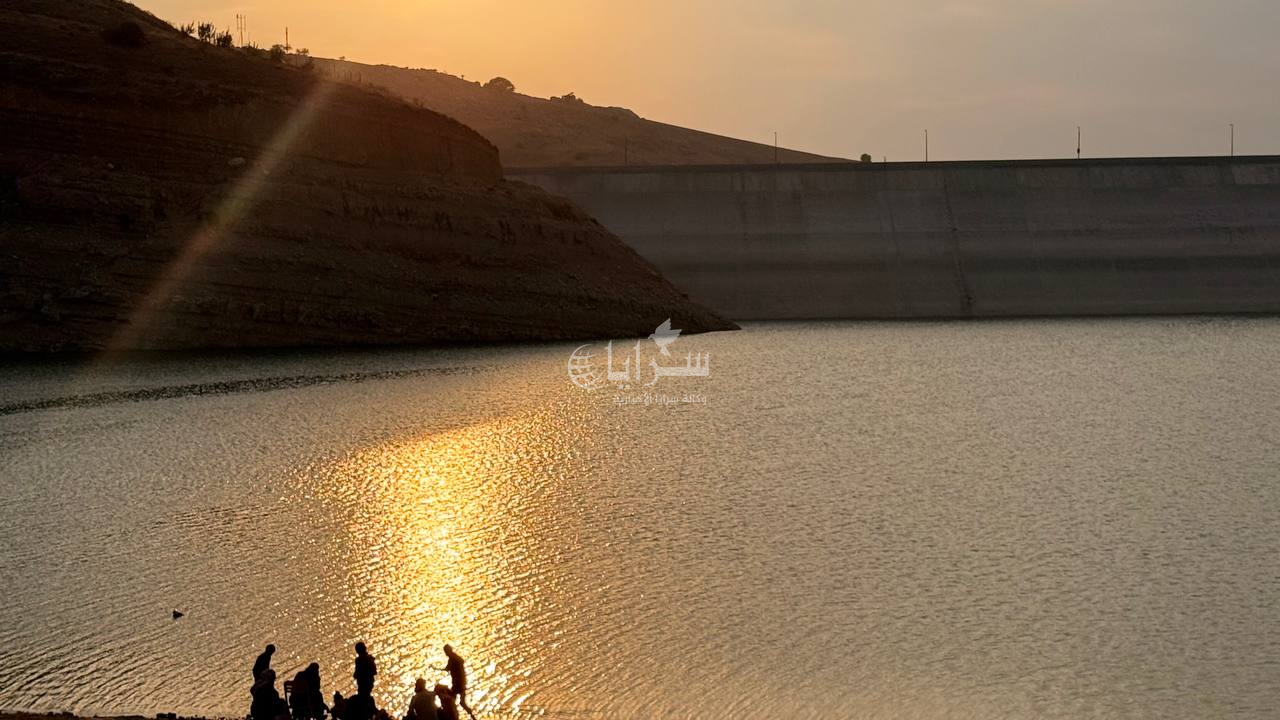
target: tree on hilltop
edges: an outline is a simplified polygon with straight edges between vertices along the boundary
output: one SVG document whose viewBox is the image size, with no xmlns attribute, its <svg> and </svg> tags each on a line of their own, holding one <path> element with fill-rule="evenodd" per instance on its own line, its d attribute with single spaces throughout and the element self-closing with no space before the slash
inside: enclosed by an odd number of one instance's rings
<svg viewBox="0 0 1280 720">
<path fill-rule="evenodd" d="M 504 77 L 498 76 L 493 78 L 483 85 L 485 89 L 495 90 L 505 92 L 515 92 L 515 85 L 509 80 Z"/>
</svg>

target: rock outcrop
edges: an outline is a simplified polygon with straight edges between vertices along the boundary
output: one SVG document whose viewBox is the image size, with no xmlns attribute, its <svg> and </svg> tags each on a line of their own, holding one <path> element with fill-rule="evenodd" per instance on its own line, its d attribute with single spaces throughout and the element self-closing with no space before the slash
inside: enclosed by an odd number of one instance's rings
<svg viewBox="0 0 1280 720">
<path fill-rule="evenodd" d="M 471 128 L 383 93 L 337 83 L 254 52 L 205 44 L 118 0 L 11 0 L 0 7 L 5 42 L 0 48 L 0 351 L 73 351 L 268 347 L 538 340 L 647 334 L 667 316 L 688 331 L 728 329 L 734 325 L 690 301 L 626 245 L 567 201 L 521 183 L 504 181 L 496 149 Z M 134 24 L 142 33 L 119 31 Z"/>
</svg>

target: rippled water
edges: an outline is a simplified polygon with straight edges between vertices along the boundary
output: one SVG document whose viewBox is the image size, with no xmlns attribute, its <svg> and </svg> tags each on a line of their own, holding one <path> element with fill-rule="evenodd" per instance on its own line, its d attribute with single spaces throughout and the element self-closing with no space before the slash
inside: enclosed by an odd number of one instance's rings
<svg viewBox="0 0 1280 720">
<path fill-rule="evenodd" d="M 363 638 L 380 661 L 378 700 L 403 713 L 415 676 L 438 677 L 443 641 L 468 657 L 474 706 L 482 717 L 1232 717 L 1270 717 L 1280 705 L 1280 387 L 1276 365 L 1280 320 L 1156 319 L 957 323 L 756 325 L 743 332 L 681 338 L 672 350 L 712 353 L 710 378 L 662 378 L 661 389 L 705 395 L 706 404 L 615 405 L 612 391 L 584 392 L 568 382 L 565 365 L 574 346 L 138 360 L 114 367 L 0 366 L 0 583 L 0 707 L 84 712 L 244 714 L 253 656 L 270 640 L 282 675 L 320 661 L 326 692 L 352 689 L 350 644 Z"/>
</svg>

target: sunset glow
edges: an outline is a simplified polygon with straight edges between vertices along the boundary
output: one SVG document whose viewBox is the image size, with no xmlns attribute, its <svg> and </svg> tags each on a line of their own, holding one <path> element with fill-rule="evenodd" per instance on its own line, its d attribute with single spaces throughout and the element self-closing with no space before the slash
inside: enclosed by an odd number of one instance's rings
<svg viewBox="0 0 1280 720">
<path fill-rule="evenodd" d="M 863 152 L 893 160 L 921 159 L 923 129 L 929 129 L 934 160 L 1073 156 L 1076 126 L 1083 126 L 1086 156 L 1226 154 L 1229 123 L 1236 123 L 1238 153 L 1263 153 L 1277 149 L 1280 102 L 1273 93 L 1258 93 L 1280 69 L 1270 33 L 1280 22 L 1280 5 L 1235 1 L 1226 13 L 1214 3 L 1154 0 L 1060 2 L 1051 0 L 939 0 L 777 3 L 762 0 L 623 3 L 406 0 L 360 5 L 329 1 L 236 2 L 225 0 L 148 0 L 143 7 L 175 23 L 200 18 L 233 28 L 236 13 L 247 15 L 252 41 L 264 46 L 283 41 L 287 25 L 291 43 L 318 56 L 436 69 L 482 82 L 499 75 L 510 78 L 520 92 L 542 97 L 573 92 L 595 105 L 629 107 L 644 117 L 769 144 L 776 130 L 783 147 L 854 158 Z"/>
</svg>

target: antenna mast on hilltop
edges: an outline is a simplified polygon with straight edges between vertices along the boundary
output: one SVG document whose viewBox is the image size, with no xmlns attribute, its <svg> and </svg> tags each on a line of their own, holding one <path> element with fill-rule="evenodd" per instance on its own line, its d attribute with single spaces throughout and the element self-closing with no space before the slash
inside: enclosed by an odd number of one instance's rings
<svg viewBox="0 0 1280 720">
<path fill-rule="evenodd" d="M 247 16 L 242 14 L 236 14 L 236 24 L 240 47 L 245 45 L 245 33 L 247 29 Z"/>
</svg>

